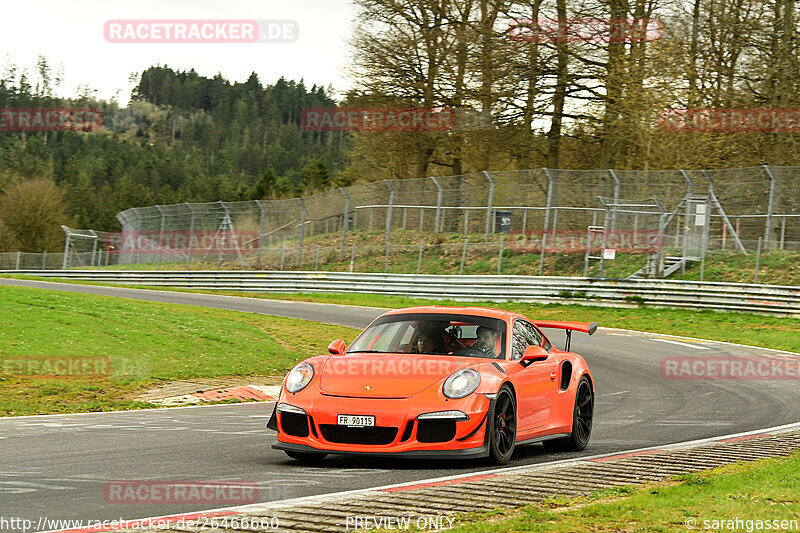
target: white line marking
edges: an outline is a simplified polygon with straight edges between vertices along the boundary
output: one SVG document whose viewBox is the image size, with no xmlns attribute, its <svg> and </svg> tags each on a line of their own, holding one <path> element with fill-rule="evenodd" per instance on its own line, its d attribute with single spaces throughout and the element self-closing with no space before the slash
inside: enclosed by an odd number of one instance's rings
<svg viewBox="0 0 800 533">
<path fill-rule="evenodd" d="M 610 453 L 513 467 L 507 467 L 475 472 L 464 473 L 451 476 L 406 482 L 398 484 L 315 495 L 271 502 L 182 513 L 178 515 L 170 515 L 128 520 L 134 522 L 152 521 L 165 518 L 179 518 L 180 516 L 221 512 L 241 513 L 266 511 L 277 508 L 293 508 L 302 503 L 321 501 L 329 502 L 331 499 L 357 495 L 368 495 L 377 491 L 383 491 L 387 489 L 429 483 L 434 483 L 490 474 L 503 474 L 542 470 L 557 466 L 572 466 L 588 462 L 593 459 L 653 450 L 669 450 L 693 447 L 722 440 L 764 433 L 783 433 L 792 431 L 800 428 L 800 422 L 728 435 L 711 437 L 697 440 L 630 450 L 617 451 Z M 54 533 L 67 530 L 50 530 L 42 533 Z"/>
<path fill-rule="evenodd" d="M 258 401 L 252 401 L 237 403 L 187 406 L 124 410 L 115 411 L 95 412 L 67 413 L 43 415 L 32 415 L 18 416 L 0 417 L 0 422 L 7 421 L 30 419 L 31 418 L 42 419 L 48 417 L 67 417 L 72 416 L 126 414 L 126 413 L 149 412 L 159 412 L 171 410 L 190 409 L 204 409 L 224 407 L 234 407 L 258 405 L 266 405 L 275 403 L 275 400 L 262 402 Z"/>
<path fill-rule="evenodd" d="M 800 353 L 756 346 L 730 342 L 697 338 L 691 337 L 652 332 L 623 329 L 622 328 L 598 327 L 598 331 L 602 331 L 610 334 L 613 332 L 626 332 L 638 335 L 657 335 L 661 337 L 668 337 L 676 339 L 681 339 L 702 342 L 708 342 L 751 349 L 766 351 L 787 355 L 795 357 L 800 357 Z"/>
<path fill-rule="evenodd" d="M 597 395 L 597 397 L 604 397 L 613 396 L 615 395 L 628 393 L 631 391 L 619 391 L 617 392 L 605 394 Z"/>
<path fill-rule="evenodd" d="M 670 339 L 652 338 L 651 340 L 659 342 L 667 343 L 695 349 L 702 350 L 709 350 L 710 348 L 701 345 L 682 342 L 671 340 Z"/>
</svg>

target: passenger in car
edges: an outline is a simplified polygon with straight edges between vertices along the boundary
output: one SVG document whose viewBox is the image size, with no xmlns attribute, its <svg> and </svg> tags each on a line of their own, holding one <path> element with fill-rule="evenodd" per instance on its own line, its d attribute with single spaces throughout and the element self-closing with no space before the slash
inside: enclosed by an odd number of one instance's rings
<svg viewBox="0 0 800 533">
<path fill-rule="evenodd" d="M 426 328 L 420 332 L 417 343 L 417 353 L 447 353 L 442 332 L 443 331 L 433 328 Z"/>
</svg>

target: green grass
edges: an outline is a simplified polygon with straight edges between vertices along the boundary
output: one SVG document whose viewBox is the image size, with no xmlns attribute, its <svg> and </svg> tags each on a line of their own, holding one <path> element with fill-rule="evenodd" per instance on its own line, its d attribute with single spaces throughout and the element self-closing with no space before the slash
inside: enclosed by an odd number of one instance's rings
<svg viewBox="0 0 800 533">
<path fill-rule="evenodd" d="M 704 275 L 704 281 L 721 281 L 741 283 L 753 283 L 755 276 L 756 254 L 752 251 L 747 255 L 731 251 L 714 251 L 708 255 Z M 800 253 L 784 251 L 775 251 L 761 254 L 759 265 L 758 283 L 796 286 L 800 285 Z M 685 275 L 674 276 L 675 279 L 700 280 L 700 267 L 698 263 L 688 270 Z"/>
<path fill-rule="evenodd" d="M 0 367 L 0 415 L 19 415 L 137 408 L 143 405 L 131 399 L 137 391 L 158 382 L 204 377 L 211 378 L 234 376 L 281 376 L 299 360 L 325 351 L 328 343 L 335 338 L 353 339 L 357 333 L 355 329 L 300 320 L 190 306 L 0 285 L 0 298 L 3 302 L 3 319 L 0 323 L 0 360 L 12 362 Z M 100 378 L 21 377 L 13 362 L 44 358 L 54 361 L 70 357 L 107 358 L 110 362 L 111 373 Z"/>
<path fill-rule="evenodd" d="M 505 514 L 490 513 L 470 515 L 455 520 L 454 533 L 536 532 L 627 532 L 650 531 L 658 532 L 691 531 L 686 527 L 687 519 L 695 519 L 695 530 L 706 531 L 736 530 L 713 520 L 768 520 L 775 531 L 773 520 L 795 520 L 792 531 L 796 531 L 800 517 L 800 452 L 788 457 L 734 465 L 702 473 L 679 476 L 677 480 L 644 487 L 624 487 L 599 491 L 583 498 L 567 499 L 555 499 Z M 738 526 L 739 531 L 757 531 L 755 524 Z"/>
<path fill-rule="evenodd" d="M 800 353 L 800 319 L 747 313 L 717 312 L 708 310 L 658 309 L 647 307 L 632 307 L 620 308 L 557 304 L 532 304 L 508 302 L 504 303 L 480 301 L 472 302 L 368 294 L 330 293 L 261 293 L 230 291 L 212 291 L 217 294 L 255 298 L 276 299 L 386 308 L 396 308 L 423 305 L 449 305 L 464 306 L 471 305 L 498 308 L 521 313 L 533 319 L 596 321 L 600 326 L 700 338 L 796 352 Z M 199 293 L 211 291 L 158 287 L 147 287 L 131 285 L 127 287 Z M 38 278 L 34 276 L 8 276 L 22 279 L 53 280 L 53 278 Z M 69 283 L 101 285 L 103 284 L 71 280 L 57 280 Z"/>
</svg>

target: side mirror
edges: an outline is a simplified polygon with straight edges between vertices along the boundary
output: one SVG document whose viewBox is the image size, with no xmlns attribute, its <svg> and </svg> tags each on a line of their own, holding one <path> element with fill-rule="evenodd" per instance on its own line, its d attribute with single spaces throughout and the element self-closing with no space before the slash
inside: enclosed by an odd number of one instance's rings
<svg viewBox="0 0 800 533">
<path fill-rule="evenodd" d="M 330 343 L 328 347 L 329 352 L 334 355 L 345 355 L 346 346 L 345 341 L 341 339 L 337 339 Z"/>
<path fill-rule="evenodd" d="M 535 362 L 547 360 L 550 356 L 550 353 L 540 346 L 529 346 L 524 352 L 522 357 L 519 362 L 526 367 Z"/>
</svg>

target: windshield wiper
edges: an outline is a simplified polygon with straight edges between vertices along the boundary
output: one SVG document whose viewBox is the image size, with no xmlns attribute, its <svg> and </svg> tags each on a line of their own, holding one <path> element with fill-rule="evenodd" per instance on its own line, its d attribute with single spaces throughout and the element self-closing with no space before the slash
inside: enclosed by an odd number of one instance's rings
<svg viewBox="0 0 800 533">
<path fill-rule="evenodd" d="M 378 350 L 351 350 L 353 351 L 348 351 L 345 353 L 390 353 Z"/>
</svg>

